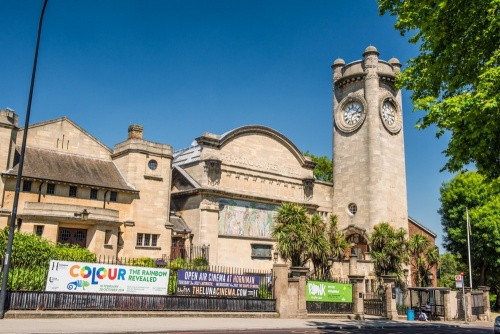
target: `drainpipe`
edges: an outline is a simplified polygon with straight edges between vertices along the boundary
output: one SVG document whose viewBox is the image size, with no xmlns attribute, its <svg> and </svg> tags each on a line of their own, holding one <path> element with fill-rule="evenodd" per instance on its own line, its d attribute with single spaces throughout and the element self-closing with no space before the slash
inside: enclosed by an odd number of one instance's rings
<svg viewBox="0 0 500 334">
<path fill-rule="evenodd" d="M 106 206 L 106 196 L 109 191 L 110 190 L 106 190 L 104 194 L 103 207 L 104 209 Z"/>
<path fill-rule="evenodd" d="M 41 194 L 42 186 L 45 182 L 46 181 L 42 181 L 39 186 L 38 197 L 38 202 L 42 201 L 41 200 Z"/>
</svg>

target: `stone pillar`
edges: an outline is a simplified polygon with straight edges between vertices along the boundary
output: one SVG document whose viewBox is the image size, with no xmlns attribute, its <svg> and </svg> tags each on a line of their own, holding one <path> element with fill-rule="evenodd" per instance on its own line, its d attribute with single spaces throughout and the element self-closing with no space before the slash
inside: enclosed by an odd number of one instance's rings
<svg viewBox="0 0 500 334">
<path fill-rule="evenodd" d="M 398 317 L 396 301 L 395 295 L 393 299 L 393 296 L 392 289 L 395 283 L 396 277 L 397 276 L 389 275 L 382 275 L 382 277 L 385 287 L 386 309 L 386 318 L 390 320 L 398 320 Z"/>
<path fill-rule="evenodd" d="M 288 293 L 288 264 L 276 264 L 276 262 L 273 266 L 273 296 L 276 300 L 276 310 L 280 315 L 280 317 L 287 317 Z"/>
<path fill-rule="evenodd" d="M 291 267 L 292 274 L 293 278 L 289 278 L 289 285 L 297 285 L 296 292 L 292 292 L 296 295 L 296 313 L 295 317 L 301 319 L 307 318 L 306 295 L 306 275 L 309 270 L 308 268 L 298 267 Z"/>
<path fill-rule="evenodd" d="M 357 268 L 358 262 L 357 255 L 351 254 L 349 260 L 349 275 L 357 275 Z"/>
<path fill-rule="evenodd" d="M 465 321 L 468 322 L 474 321 L 476 319 L 472 319 L 472 306 L 471 289 L 466 287 L 465 290 L 466 309 L 466 316 Z"/>
<path fill-rule="evenodd" d="M 481 319 L 480 320 L 492 321 L 491 320 L 491 313 L 489 295 L 490 287 L 486 286 L 479 286 L 478 289 L 483 291 L 483 299 L 484 309 L 484 313 L 480 315 Z"/>
<path fill-rule="evenodd" d="M 364 275 L 348 275 L 351 284 L 353 284 L 353 310 L 354 316 L 356 320 L 364 320 L 364 308 L 363 293 Z"/>
<path fill-rule="evenodd" d="M 444 321 L 447 321 L 452 320 L 453 317 L 451 309 L 451 304 L 452 302 L 450 293 L 450 289 L 446 290 L 444 290 L 442 291 L 443 295 L 444 309 Z"/>
</svg>

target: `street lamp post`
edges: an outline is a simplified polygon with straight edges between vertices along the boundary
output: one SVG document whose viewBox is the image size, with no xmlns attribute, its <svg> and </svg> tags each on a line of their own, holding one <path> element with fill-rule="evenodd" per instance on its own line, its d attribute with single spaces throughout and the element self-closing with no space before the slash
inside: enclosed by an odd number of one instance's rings
<svg viewBox="0 0 500 334">
<path fill-rule="evenodd" d="M 32 98 L 34 86 L 37 62 L 40 40 L 44 14 L 48 0 L 44 0 L 44 1 L 39 22 L 37 40 L 35 51 L 28 101 L 23 137 L 18 168 L 18 175 L 17 175 L 15 191 L 13 202 L 13 206 L 10 224 L 8 239 L 5 256 L 0 297 L 0 319 L 4 319 L 5 304 L 7 293 L 7 287 L 8 275 L 10 267 L 11 256 L 16 222 L 20 188 L 26 145 L 29 123 Z"/>
</svg>

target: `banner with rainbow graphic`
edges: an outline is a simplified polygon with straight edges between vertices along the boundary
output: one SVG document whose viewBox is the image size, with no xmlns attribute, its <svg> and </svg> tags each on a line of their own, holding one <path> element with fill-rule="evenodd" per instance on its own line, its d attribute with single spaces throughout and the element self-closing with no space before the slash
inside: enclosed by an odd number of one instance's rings
<svg viewBox="0 0 500 334">
<path fill-rule="evenodd" d="M 51 260 L 47 278 L 45 291 L 74 292 L 136 294 L 159 295 L 166 295 L 168 290 L 169 269 L 139 267 L 116 265 L 76 262 Z"/>
</svg>

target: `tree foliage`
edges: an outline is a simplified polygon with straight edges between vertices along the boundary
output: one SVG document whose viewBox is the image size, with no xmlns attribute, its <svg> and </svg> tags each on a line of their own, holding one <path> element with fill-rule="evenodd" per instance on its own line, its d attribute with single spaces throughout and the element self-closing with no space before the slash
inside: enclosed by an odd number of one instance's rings
<svg viewBox="0 0 500 334">
<path fill-rule="evenodd" d="M 417 127 L 425 128 L 436 124 L 438 137 L 447 131 L 451 132 L 451 138 L 447 148 L 444 152 L 449 159 L 443 169 L 455 172 L 472 163 L 476 165 L 478 171 L 493 179 L 500 177 L 500 70 L 498 66 L 500 62 L 500 0 L 422 0 L 418 1 L 378 0 L 379 8 L 382 15 L 387 12 L 393 16 L 397 16 L 395 27 L 402 34 L 415 33 L 408 42 L 420 45 L 420 53 L 409 61 L 406 68 L 397 79 L 397 83 L 400 88 L 404 87 L 411 91 L 415 110 L 427 111 L 426 115 L 419 121 Z"/>
<path fill-rule="evenodd" d="M 272 236 L 277 242 L 277 250 L 282 258 L 286 261 L 290 261 L 292 266 L 303 266 L 310 260 L 313 265 L 315 274 L 318 278 L 323 277 L 327 277 L 329 268 L 327 264 L 329 257 L 339 260 L 344 258 L 347 250 L 350 246 L 342 232 L 337 230 L 337 216 L 331 216 L 329 221 L 325 222 L 318 214 L 308 215 L 307 211 L 302 205 L 291 203 L 283 203 L 278 210 L 275 220 L 274 230 L 272 232 Z"/>
<path fill-rule="evenodd" d="M 418 233 L 411 236 L 407 246 L 410 258 L 410 263 L 413 280 L 416 286 L 431 286 L 432 284 L 431 280 L 429 280 L 428 275 L 432 268 L 438 264 L 439 260 L 439 255 L 438 248 L 432 245 L 430 240 L 422 234 Z"/>
<path fill-rule="evenodd" d="M 309 157 L 313 160 L 312 161 L 316 163 L 316 167 L 313 171 L 314 177 L 318 180 L 329 182 L 333 182 L 333 164 L 332 159 L 326 156 L 321 156 L 319 157 L 314 155 L 308 151 L 307 151 L 302 154 Z"/>
<path fill-rule="evenodd" d="M 272 238 L 277 241 L 277 250 L 282 258 L 286 261 L 291 261 L 291 266 L 303 266 L 309 259 L 307 250 L 308 244 L 307 234 L 309 226 L 309 220 L 306 209 L 302 206 L 294 203 L 282 203 L 276 214 L 274 228 L 272 232 Z"/>
<path fill-rule="evenodd" d="M 471 255 L 472 271 L 479 273 L 479 285 L 486 284 L 488 276 L 500 272 L 500 195 L 491 182 L 487 181 L 485 177 L 475 172 L 458 173 L 451 181 L 442 185 L 440 189 L 440 195 L 441 206 L 439 210 L 444 231 L 443 245 L 449 252 L 460 255 L 461 259 L 468 260 L 467 235 L 467 223 L 466 210 L 469 209 Z"/>
<path fill-rule="evenodd" d="M 374 230 L 370 236 L 370 240 L 372 248 L 371 252 L 372 260 L 376 277 L 380 279 L 382 275 L 396 275 L 400 284 L 403 279 L 403 271 L 402 265 L 409 262 L 406 237 L 406 232 L 403 228 L 396 229 L 389 224 L 385 222 L 374 226 Z"/>
<path fill-rule="evenodd" d="M 465 270 L 465 262 L 461 259 L 459 255 L 448 253 L 440 254 L 439 261 L 439 265 L 438 286 L 442 287 L 446 287 L 455 289 L 456 286 L 455 281 L 455 275 L 456 275 Z"/>
<path fill-rule="evenodd" d="M 9 290 L 20 290 L 43 291 L 49 267 L 50 260 L 76 261 L 87 262 L 95 262 L 95 255 L 87 249 L 75 245 L 61 244 L 55 244 L 34 234 L 29 233 L 15 232 L 13 242 L 11 257 L 11 263 L 7 285 Z M 8 239 L 9 229 L 0 230 L 0 259 L 5 256 L 6 247 Z"/>
</svg>

